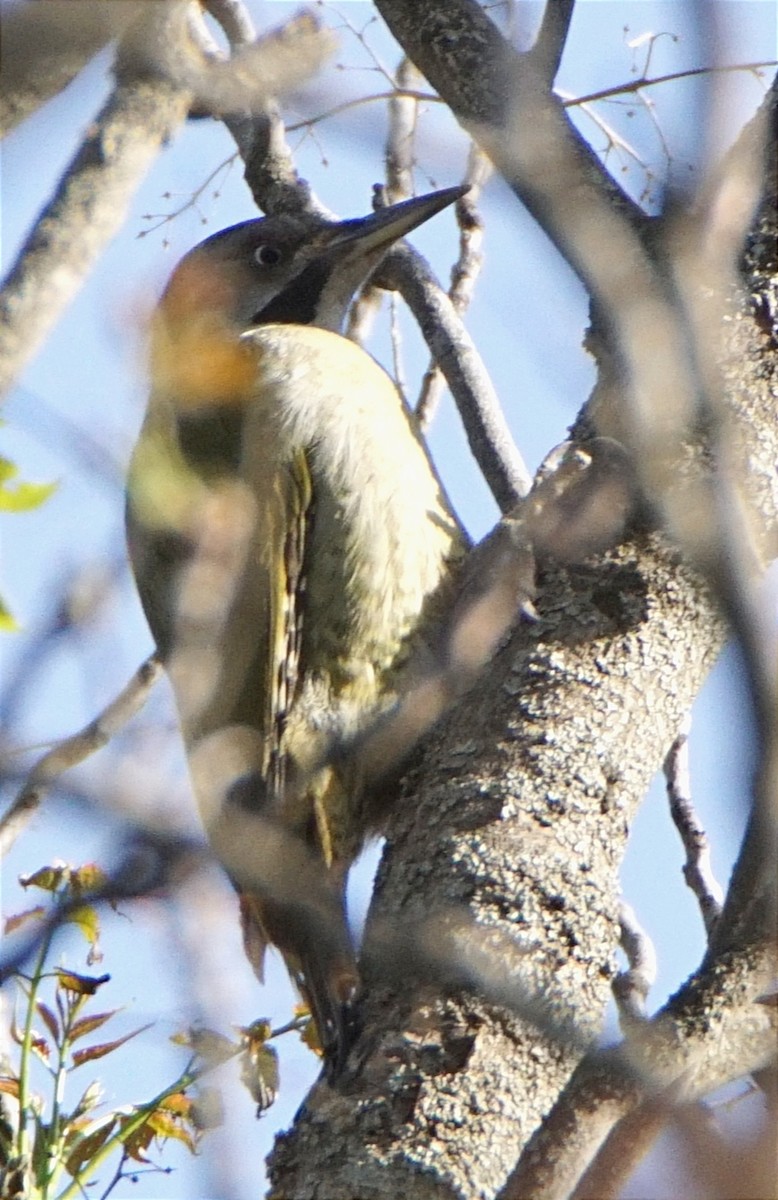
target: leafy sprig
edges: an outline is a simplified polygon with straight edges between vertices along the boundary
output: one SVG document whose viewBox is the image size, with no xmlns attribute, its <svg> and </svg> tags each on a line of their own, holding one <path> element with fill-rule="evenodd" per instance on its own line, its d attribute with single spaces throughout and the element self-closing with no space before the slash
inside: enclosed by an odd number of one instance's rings
<svg viewBox="0 0 778 1200">
<path fill-rule="evenodd" d="M 79 1092 L 72 1107 L 67 1103 L 74 1074 L 88 1064 L 120 1052 L 125 1045 L 151 1027 L 146 1024 L 115 1038 L 92 1038 L 106 1029 L 122 1008 L 102 1008 L 102 997 L 111 975 L 87 973 L 49 964 L 58 923 L 49 921 L 50 905 L 38 904 L 5 920 L 4 933 L 11 934 L 39 923 L 42 931 L 30 974 L 18 970 L 14 976 L 23 1000 L 23 1019 L 11 1021 L 11 1040 L 18 1048 L 18 1063 L 0 1062 L 0 1195 L 35 1200 L 75 1200 L 117 1154 L 118 1162 L 100 1197 L 105 1200 L 124 1174 L 137 1174 L 138 1165 L 160 1171 L 148 1156 L 152 1145 L 158 1154 L 173 1140 L 197 1155 L 204 1133 L 221 1122 L 221 1098 L 216 1088 L 199 1085 L 202 1077 L 232 1058 L 240 1065 L 240 1077 L 262 1114 L 274 1102 L 279 1086 L 277 1051 L 269 1042 L 287 1032 L 298 1032 L 309 1047 L 320 1053 L 314 1023 L 304 1008 L 298 1008 L 292 1021 L 275 1030 L 265 1018 L 235 1029 L 235 1038 L 200 1027 L 173 1036 L 173 1042 L 191 1051 L 186 1066 L 175 1079 L 149 1100 L 137 1104 L 105 1109 L 100 1081 L 95 1079 Z M 102 961 L 99 912 L 87 897 L 103 890 L 107 879 L 95 863 L 78 867 L 56 862 L 20 879 L 23 886 L 45 892 L 67 915 L 62 919 L 78 929 L 86 942 L 85 962 L 88 970 Z M 45 1097 L 32 1091 L 34 1063 L 41 1065 L 49 1080 Z"/>
</svg>

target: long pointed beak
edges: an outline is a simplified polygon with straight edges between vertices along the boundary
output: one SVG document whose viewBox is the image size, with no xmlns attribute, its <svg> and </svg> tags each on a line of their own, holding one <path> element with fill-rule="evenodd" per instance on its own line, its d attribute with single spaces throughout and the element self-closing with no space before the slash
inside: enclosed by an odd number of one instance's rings
<svg viewBox="0 0 778 1200">
<path fill-rule="evenodd" d="M 360 256 L 371 257 L 401 238 L 469 192 L 467 184 L 419 196 L 379 210 L 365 217 L 343 221 L 334 226 L 327 241 L 327 249 L 344 249 L 353 243 L 358 244 Z"/>
</svg>

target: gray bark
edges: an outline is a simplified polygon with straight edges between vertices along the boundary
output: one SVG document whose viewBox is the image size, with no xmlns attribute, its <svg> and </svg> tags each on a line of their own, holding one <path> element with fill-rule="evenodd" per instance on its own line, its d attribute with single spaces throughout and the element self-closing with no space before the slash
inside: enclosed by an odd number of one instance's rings
<svg viewBox="0 0 778 1200">
<path fill-rule="evenodd" d="M 618 934 L 618 872 L 632 818 L 728 634 L 714 576 L 702 577 L 647 520 L 611 552 L 576 568 L 546 568 L 539 579 L 538 624 L 519 626 L 481 681 L 433 733 L 406 779 L 379 874 L 366 940 L 360 1037 L 346 1076 L 335 1089 L 319 1084 L 270 1158 L 273 1197 L 487 1197 L 499 1192 L 533 1133 L 565 1095 L 565 1085 L 598 1034 L 612 978 Z M 662 1078 L 647 1080 L 637 1071 L 609 1073 L 610 1100 L 601 1090 L 596 1112 L 584 1088 L 572 1113 L 586 1127 L 572 1160 L 553 1168 L 571 1125 L 560 1116 L 542 1150 L 551 1176 L 534 1190 L 528 1165 L 520 1163 L 510 1195 L 566 1196 L 591 1157 L 613 1126 L 656 1087 L 669 1087 L 692 1060 L 702 1088 L 737 1076 L 771 1058 L 775 1028 L 753 1004 L 773 955 L 746 938 L 726 941 L 726 956 L 709 961 L 661 1016 Z M 727 405 L 749 474 L 748 491 L 764 544 L 774 541 L 778 503 L 778 428 L 775 416 L 775 194 L 771 194 L 755 220 L 745 287 L 714 340 L 722 359 Z M 517 164 L 497 138 L 507 110 L 504 69 L 514 58 L 477 4 L 379 0 L 377 6 L 408 54 L 470 130 L 475 130 L 506 172 Z M 580 435 L 624 405 L 625 379 L 613 369 L 615 314 L 606 312 L 595 339 L 602 374 L 595 395 L 576 426 Z M 624 227 L 634 230 L 633 250 L 644 244 L 645 226 L 573 138 L 573 154 L 586 189 L 605 196 Z M 555 195 L 544 209 L 540 185 L 529 187 L 518 169 L 515 188 L 561 247 L 566 245 L 564 200 Z M 734 1054 L 710 1064 L 728 1005 Z M 571 249 L 576 267 L 585 278 L 598 267 L 585 238 Z M 643 248 L 638 268 L 661 294 L 654 252 Z M 776 916 L 768 887 L 761 892 L 759 932 Z M 739 922 L 725 910 L 725 927 Z"/>
<path fill-rule="evenodd" d="M 108 242 L 122 228 L 134 192 L 157 154 L 187 116 L 191 98 L 187 89 L 172 81 L 142 53 L 150 45 L 168 45 L 171 57 L 180 50 L 182 6 L 179 0 L 156 5 L 147 10 L 140 27 L 130 31 L 120 53 L 120 78 L 103 109 L 99 113 L 51 199 L 37 219 L 0 293 L 0 398 L 4 395 L 35 353 L 75 295 Z"/>
</svg>

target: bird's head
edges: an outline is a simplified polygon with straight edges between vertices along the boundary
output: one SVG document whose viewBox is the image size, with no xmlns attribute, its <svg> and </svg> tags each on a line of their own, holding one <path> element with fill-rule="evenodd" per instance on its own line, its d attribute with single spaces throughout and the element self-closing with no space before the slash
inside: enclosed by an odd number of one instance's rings
<svg viewBox="0 0 778 1200">
<path fill-rule="evenodd" d="M 365 217 L 332 223 L 310 215 L 281 215 L 242 222 L 211 236 L 188 253 L 175 270 L 162 301 L 162 310 L 175 318 L 187 313 L 201 317 L 208 312 L 218 316 L 237 332 L 264 323 L 309 324 L 339 332 L 354 293 L 378 265 L 395 242 L 465 194 L 467 187 L 456 187 L 424 195 L 376 211 Z"/>
</svg>

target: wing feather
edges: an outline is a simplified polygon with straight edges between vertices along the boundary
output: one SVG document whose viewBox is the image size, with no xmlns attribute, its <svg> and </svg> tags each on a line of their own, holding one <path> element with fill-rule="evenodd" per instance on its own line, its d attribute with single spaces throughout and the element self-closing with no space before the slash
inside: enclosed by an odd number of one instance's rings
<svg viewBox="0 0 778 1200">
<path fill-rule="evenodd" d="M 284 749 L 284 735 L 292 706 L 299 693 L 301 681 L 301 655 L 305 606 L 305 578 L 304 567 L 307 536 L 313 517 L 313 489 L 308 461 L 304 451 L 298 451 L 279 485 L 285 493 L 283 529 L 277 539 L 277 558 L 272 567 L 268 677 L 272 685 L 267 691 L 265 728 L 270 735 L 267 774 L 276 804 L 282 805 L 287 785 L 287 756 Z"/>
</svg>

